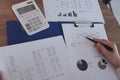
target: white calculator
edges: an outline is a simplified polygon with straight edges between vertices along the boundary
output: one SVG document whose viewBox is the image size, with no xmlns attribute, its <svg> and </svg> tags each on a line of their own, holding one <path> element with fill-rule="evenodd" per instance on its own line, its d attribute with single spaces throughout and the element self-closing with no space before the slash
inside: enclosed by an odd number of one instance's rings
<svg viewBox="0 0 120 80">
<path fill-rule="evenodd" d="M 12 9 L 17 17 L 21 24 L 24 28 L 28 35 L 32 35 L 43 30 L 47 29 L 49 26 L 49 25 L 46 19 L 45 18 L 37 5 L 34 0 L 28 0 L 14 5 L 13 4 Z"/>
</svg>

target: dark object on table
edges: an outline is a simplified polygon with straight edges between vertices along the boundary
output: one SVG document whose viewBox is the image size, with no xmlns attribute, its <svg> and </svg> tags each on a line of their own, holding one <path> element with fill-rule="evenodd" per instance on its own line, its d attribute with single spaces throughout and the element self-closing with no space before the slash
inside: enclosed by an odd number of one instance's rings
<svg viewBox="0 0 120 80">
<path fill-rule="evenodd" d="M 103 0 L 103 1 L 106 5 L 110 3 L 111 0 Z"/>
</svg>

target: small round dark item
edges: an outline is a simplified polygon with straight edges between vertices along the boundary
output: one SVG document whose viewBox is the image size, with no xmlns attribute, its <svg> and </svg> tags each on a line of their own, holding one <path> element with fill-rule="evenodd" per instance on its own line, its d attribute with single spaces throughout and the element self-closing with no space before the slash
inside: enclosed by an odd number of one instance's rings
<svg viewBox="0 0 120 80">
<path fill-rule="evenodd" d="M 101 59 L 98 63 L 98 67 L 103 70 L 106 69 L 107 65 L 107 63 L 105 59 Z"/>
<path fill-rule="evenodd" d="M 79 70 L 83 71 L 87 70 L 88 66 L 87 61 L 86 61 L 82 59 L 77 61 L 77 66 Z"/>
</svg>

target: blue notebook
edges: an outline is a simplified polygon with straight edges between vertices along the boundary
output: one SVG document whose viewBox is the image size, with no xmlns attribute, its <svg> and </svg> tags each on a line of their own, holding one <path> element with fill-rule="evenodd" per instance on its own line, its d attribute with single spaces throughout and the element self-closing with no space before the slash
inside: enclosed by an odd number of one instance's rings
<svg viewBox="0 0 120 80">
<path fill-rule="evenodd" d="M 20 43 L 31 41 L 45 38 L 53 37 L 54 36 L 63 35 L 61 24 L 60 22 L 49 22 L 50 27 L 49 28 L 38 33 L 31 36 L 27 35 L 27 34 L 24 30 L 19 22 L 20 21 L 7 21 L 7 30 L 8 44 L 9 45 Z"/>
</svg>

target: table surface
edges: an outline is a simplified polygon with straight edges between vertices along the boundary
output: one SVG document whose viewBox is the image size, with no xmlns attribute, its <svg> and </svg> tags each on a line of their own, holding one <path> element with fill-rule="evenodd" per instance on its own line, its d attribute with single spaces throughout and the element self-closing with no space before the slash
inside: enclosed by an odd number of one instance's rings
<svg viewBox="0 0 120 80">
<path fill-rule="evenodd" d="M 0 47 L 2 46 L 6 46 L 7 44 L 7 36 L 6 25 L 6 21 L 11 20 L 17 20 L 17 19 L 11 8 L 13 4 L 18 3 L 23 1 L 25 0 L 0 0 Z M 113 15 L 113 14 L 102 1 L 103 0 L 99 0 L 100 5 L 105 21 L 105 27 L 107 35 L 109 40 L 115 42 L 117 45 L 119 53 L 120 51 L 120 27 L 117 22 L 114 16 Z M 42 11 L 44 14 L 43 3 L 42 5 L 42 0 L 35 0 Z"/>
</svg>

